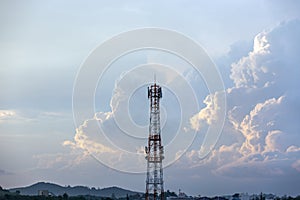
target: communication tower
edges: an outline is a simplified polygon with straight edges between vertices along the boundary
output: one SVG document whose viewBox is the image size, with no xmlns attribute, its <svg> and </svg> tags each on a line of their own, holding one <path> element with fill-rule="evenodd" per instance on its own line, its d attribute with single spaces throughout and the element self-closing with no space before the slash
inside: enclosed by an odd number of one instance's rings
<svg viewBox="0 0 300 200">
<path fill-rule="evenodd" d="M 148 88 L 148 98 L 150 101 L 150 120 L 149 129 L 148 146 L 145 147 L 146 158 L 147 162 L 147 168 L 146 189 L 145 200 L 164 200 L 164 193 L 163 170 L 162 161 L 164 158 L 164 149 L 161 142 L 160 114 L 160 98 L 162 98 L 162 91 L 160 86 L 155 83 Z"/>
</svg>

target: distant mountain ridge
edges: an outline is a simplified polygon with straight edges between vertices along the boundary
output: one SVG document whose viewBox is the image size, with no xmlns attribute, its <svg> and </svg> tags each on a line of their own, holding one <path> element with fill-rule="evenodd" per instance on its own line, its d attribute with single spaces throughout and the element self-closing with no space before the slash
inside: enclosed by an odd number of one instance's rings
<svg viewBox="0 0 300 200">
<path fill-rule="evenodd" d="M 116 198 L 125 197 L 128 195 L 142 194 L 143 193 L 128 190 L 120 188 L 115 186 L 106 188 L 99 189 L 86 187 L 87 186 L 62 186 L 52 183 L 39 182 L 32 185 L 26 187 L 14 188 L 8 190 L 12 192 L 20 191 L 20 194 L 25 195 L 37 195 L 39 190 L 48 190 L 48 191 L 56 196 L 65 194 L 66 193 L 70 196 L 88 195 L 104 197 L 110 197 L 115 196 Z"/>
</svg>

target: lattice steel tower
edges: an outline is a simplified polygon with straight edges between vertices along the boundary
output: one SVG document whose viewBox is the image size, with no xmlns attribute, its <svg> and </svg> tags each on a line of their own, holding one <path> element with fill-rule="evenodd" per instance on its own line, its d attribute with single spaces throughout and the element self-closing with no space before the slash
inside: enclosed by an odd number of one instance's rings
<svg viewBox="0 0 300 200">
<path fill-rule="evenodd" d="M 163 174 L 163 170 L 162 161 L 164 158 L 164 150 L 161 141 L 160 117 L 160 98 L 162 98 L 162 91 L 160 86 L 155 83 L 148 88 L 148 99 L 150 99 L 150 122 L 149 129 L 148 146 L 145 147 L 146 158 L 147 162 L 147 168 L 146 189 L 145 200 L 164 200 Z"/>
</svg>

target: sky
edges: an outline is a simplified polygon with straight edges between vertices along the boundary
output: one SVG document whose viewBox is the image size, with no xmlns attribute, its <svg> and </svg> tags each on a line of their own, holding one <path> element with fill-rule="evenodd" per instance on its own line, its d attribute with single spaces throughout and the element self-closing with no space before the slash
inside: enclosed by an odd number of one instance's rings
<svg viewBox="0 0 300 200">
<path fill-rule="evenodd" d="M 155 80 L 163 87 L 163 97 L 161 101 L 161 118 L 162 140 L 165 147 L 164 173 L 165 189 L 176 191 L 180 189 L 190 195 L 206 195 L 210 196 L 240 192 L 257 193 L 273 193 L 279 195 L 299 195 L 300 167 L 300 113 L 299 69 L 300 2 L 295 0 L 279 1 L 264 0 L 194 1 L 58 1 L 17 1 L 0 0 L 0 7 L 0 171 L 0 185 L 5 188 L 27 186 L 39 181 L 51 182 L 63 185 L 84 185 L 98 188 L 117 186 L 143 192 L 145 188 L 145 178 L 146 162 L 143 151 L 147 141 L 149 118 L 149 103 L 147 97 L 147 87 Z"/>
</svg>

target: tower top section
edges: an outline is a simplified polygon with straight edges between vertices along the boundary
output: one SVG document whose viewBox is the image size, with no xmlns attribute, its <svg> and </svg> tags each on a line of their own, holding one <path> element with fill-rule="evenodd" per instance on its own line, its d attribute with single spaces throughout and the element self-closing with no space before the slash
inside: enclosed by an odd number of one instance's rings
<svg viewBox="0 0 300 200">
<path fill-rule="evenodd" d="M 157 84 L 155 83 L 149 87 L 148 88 L 148 99 L 153 98 L 162 98 L 162 92 L 161 87 Z"/>
</svg>

